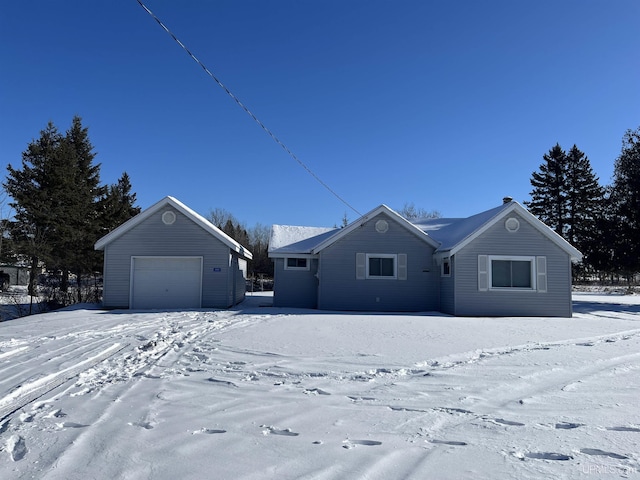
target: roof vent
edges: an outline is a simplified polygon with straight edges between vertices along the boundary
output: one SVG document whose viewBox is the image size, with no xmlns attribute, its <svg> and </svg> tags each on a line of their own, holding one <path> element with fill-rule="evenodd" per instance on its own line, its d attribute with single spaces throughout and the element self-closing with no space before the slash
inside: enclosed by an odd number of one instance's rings
<svg viewBox="0 0 640 480">
<path fill-rule="evenodd" d="M 503 204 L 505 204 L 509 203 L 513 201 L 513 198 L 510 196 L 507 196 L 503 197 Z"/>
</svg>

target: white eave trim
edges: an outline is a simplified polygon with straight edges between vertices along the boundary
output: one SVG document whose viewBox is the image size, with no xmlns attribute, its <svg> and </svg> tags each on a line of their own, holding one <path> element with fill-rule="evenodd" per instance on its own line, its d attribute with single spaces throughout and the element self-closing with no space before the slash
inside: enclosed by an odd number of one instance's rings
<svg viewBox="0 0 640 480">
<path fill-rule="evenodd" d="M 167 205 L 171 206 L 189 218 L 195 223 L 221 241 L 233 251 L 248 259 L 252 259 L 252 253 L 230 237 L 206 219 L 173 197 L 167 196 L 161 200 L 124 223 L 97 241 L 94 246 L 94 250 L 103 250 L 105 246 L 147 219 Z"/>
<path fill-rule="evenodd" d="M 382 213 L 385 214 L 412 233 L 436 249 L 440 244 L 421 229 L 409 221 L 387 206 L 383 204 L 341 229 L 333 235 L 314 247 L 312 253 L 317 254 L 321 251 L 358 228 L 364 223 Z"/>
<path fill-rule="evenodd" d="M 583 254 L 544 223 L 517 202 L 513 200 L 509 206 L 502 210 L 491 219 L 486 222 L 471 234 L 447 251 L 436 252 L 445 256 L 454 255 L 506 216 L 514 211 L 526 219 L 528 223 L 568 254 L 573 262 L 577 262 L 582 260 Z"/>
</svg>

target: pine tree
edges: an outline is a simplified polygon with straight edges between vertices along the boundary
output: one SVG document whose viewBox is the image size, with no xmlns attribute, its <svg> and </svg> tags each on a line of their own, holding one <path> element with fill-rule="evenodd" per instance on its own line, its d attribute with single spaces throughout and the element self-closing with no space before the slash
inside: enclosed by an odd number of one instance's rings
<svg viewBox="0 0 640 480">
<path fill-rule="evenodd" d="M 4 187 L 13 200 L 9 205 L 15 210 L 14 221 L 11 235 L 19 250 L 31 266 L 30 272 L 29 293 L 34 296 L 37 274 L 37 269 L 41 261 L 49 261 L 53 250 L 53 240 L 55 236 L 55 210 L 56 204 L 53 186 L 55 182 L 53 178 L 60 155 L 60 149 L 63 138 L 53 123 L 49 122 L 46 128 L 40 132 L 40 137 L 30 143 L 22 155 L 21 169 L 14 168 L 11 164 L 7 165 L 8 174 Z"/>
<path fill-rule="evenodd" d="M 587 273 L 597 265 L 602 266 L 606 257 L 603 254 L 603 235 L 598 234 L 599 229 L 604 228 L 604 190 L 593 171 L 587 156 L 575 145 L 566 153 L 560 145 L 556 144 L 543 158 L 545 162 L 539 166 L 539 171 L 532 174 L 531 184 L 534 188 L 531 194 L 531 201 L 525 203 L 531 212 L 560 235 L 579 249 L 584 254 L 583 263 L 574 268 L 574 274 Z"/>
<path fill-rule="evenodd" d="M 566 228 L 567 208 L 567 188 L 566 183 L 567 155 L 560 145 L 556 144 L 543 158 L 545 162 L 540 165 L 538 172 L 533 172 L 530 182 L 534 188 L 531 194 L 531 202 L 524 202 L 530 212 L 559 234 L 564 237 Z"/>
<path fill-rule="evenodd" d="M 51 121 L 36 140 L 32 141 L 23 153 L 21 169 L 8 165 L 8 174 L 4 187 L 13 200 L 10 204 L 16 211 L 11 235 L 17 250 L 29 258 L 32 267 L 31 292 L 35 283 L 36 267 L 43 263 L 49 270 L 62 271 L 61 291 L 66 291 L 70 272 L 75 274 L 79 283 L 84 275 L 93 270 L 97 263 L 98 255 L 93 248 L 94 243 L 104 232 L 103 224 L 105 220 L 104 209 L 105 200 L 108 196 L 108 189 L 100 184 L 100 165 L 94 163 L 95 155 L 94 148 L 89 139 L 87 128 L 82 126 L 81 117 L 75 116 L 69 129 L 63 136 Z M 130 184 L 126 176 L 121 187 L 129 198 L 136 198 L 130 194 Z M 77 301 L 82 301 L 79 288 Z"/>
<path fill-rule="evenodd" d="M 136 194 L 131 191 L 132 187 L 128 173 L 125 170 L 116 184 L 108 186 L 104 197 L 101 202 L 101 235 L 106 234 L 142 211 L 136 204 Z"/>
<path fill-rule="evenodd" d="M 105 195 L 105 188 L 100 183 L 100 164 L 93 163 L 95 157 L 94 148 L 89 139 L 87 128 L 82 126 L 81 117 L 75 116 L 72 121 L 72 125 L 66 134 L 61 145 L 61 161 L 65 163 L 56 179 L 56 185 L 64 190 L 60 195 L 60 208 L 58 214 L 57 234 L 54 244 L 55 257 L 63 274 L 62 290 L 66 292 L 68 283 L 68 272 L 73 272 L 80 283 L 83 274 L 90 272 L 93 268 L 97 254 L 93 248 L 94 241 L 99 237 L 101 220 L 99 216 L 98 201 Z"/>
<path fill-rule="evenodd" d="M 599 184 L 599 180 L 593 171 L 588 157 L 574 145 L 566 155 L 566 228 L 565 238 L 583 253 L 583 263 L 576 269 L 579 271 L 592 265 L 592 257 L 600 252 L 605 247 L 602 243 L 602 236 L 596 235 L 598 219 L 603 216 L 604 200 L 604 188 Z"/>
<path fill-rule="evenodd" d="M 622 150 L 614 165 L 614 174 L 610 198 L 611 202 L 612 216 L 615 223 L 616 231 L 614 250 L 614 259 L 617 269 L 630 279 L 640 271 L 640 127 L 634 131 L 629 129 L 623 137 Z"/>
</svg>

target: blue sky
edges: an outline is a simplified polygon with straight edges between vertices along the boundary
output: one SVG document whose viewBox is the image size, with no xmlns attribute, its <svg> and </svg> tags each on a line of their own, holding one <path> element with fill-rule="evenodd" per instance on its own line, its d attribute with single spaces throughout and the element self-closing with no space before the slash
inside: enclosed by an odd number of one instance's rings
<svg viewBox="0 0 640 480">
<path fill-rule="evenodd" d="M 588 157 L 602 184 L 609 184 L 625 130 L 640 127 L 640 3 L 636 0 L 540 0 L 532 1 L 250 0 L 192 1 L 146 0 L 145 4 L 304 164 L 361 214 L 383 203 L 399 210 L 407 201 L 449 217 L 464 217 L 498 205 L 506 194 L 521 202 L 529 199 L 531 173 L 539 168 L 543 155 L 558 142 L 567 150 L 575 143 Z M 24 0 L 4 3 L 0 10 L 0 164 L 19 166 L 22 152 L 51 119 L 64 132 L 76 114 L 81 116 L 97 152 L 103 183 L 115 183 L 123 171 L 128 171 L 141 208 L 147 207 L 170 194 L 205 216 L 213 208 L 225 208 L 250 227 L 257 223 L 332 226 L 359 216 L 316 181 L 278 145 L 171 39 L 135 0 L 114 0 L 109 2 Z"/>
</svg>

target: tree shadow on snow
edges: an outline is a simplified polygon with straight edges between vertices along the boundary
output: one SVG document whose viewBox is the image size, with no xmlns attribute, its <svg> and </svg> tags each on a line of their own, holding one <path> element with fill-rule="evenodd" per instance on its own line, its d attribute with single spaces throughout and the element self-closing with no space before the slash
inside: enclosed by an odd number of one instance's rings
<svg viewBox="0 0 640 480">
<path fill-rule="evenodd" d="M 640 313 L 640 305 L 608 302 L 587 301 L 579 300 L 573 300 L 573 313 L 592 314 L 597 312 L 628 313 L 635 314 Z"/>
</svg>

